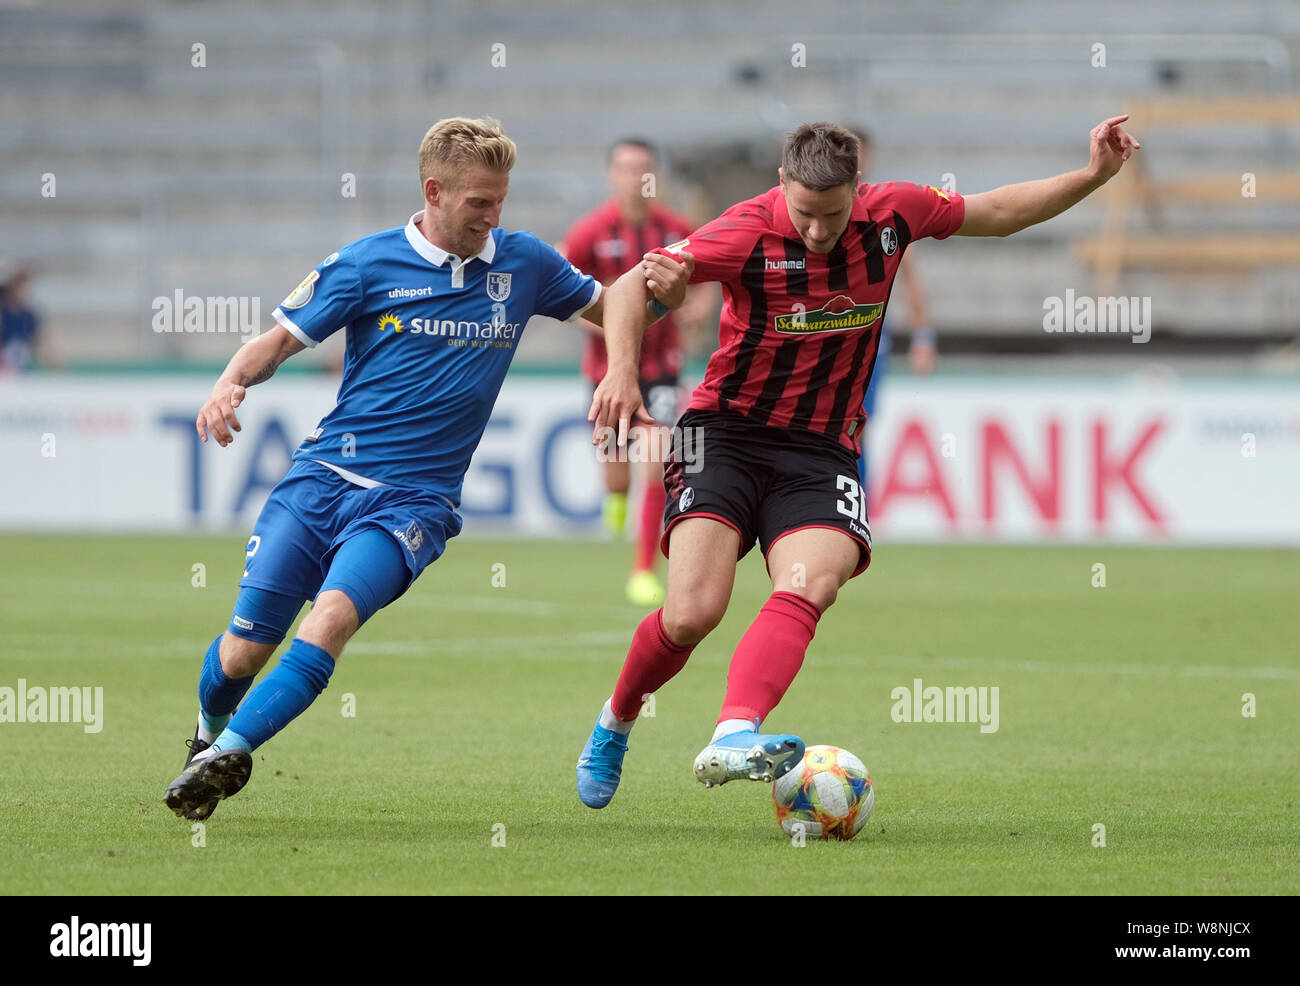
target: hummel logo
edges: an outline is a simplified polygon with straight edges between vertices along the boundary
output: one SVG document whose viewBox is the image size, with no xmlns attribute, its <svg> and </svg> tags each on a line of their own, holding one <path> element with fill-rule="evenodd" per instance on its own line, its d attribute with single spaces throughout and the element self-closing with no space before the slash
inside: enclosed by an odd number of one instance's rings
<svg viewBox="0 0 1300 986">
<path fill-rule="evenodd" d="M 782 260 L 778 261 L 770 259 L 765 259 L 765 269 L 782 271 L 789 270 L 806 270 L 806 261 L 802 259 L 798 260 Z"/>
</svg>

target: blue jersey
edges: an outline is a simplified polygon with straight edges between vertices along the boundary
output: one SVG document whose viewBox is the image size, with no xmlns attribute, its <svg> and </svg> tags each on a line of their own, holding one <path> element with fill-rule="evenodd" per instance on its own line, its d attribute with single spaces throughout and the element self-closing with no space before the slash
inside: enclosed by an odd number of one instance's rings
<svg viewBox="0 0 1300 986">
<path fill-rule="evenodd" d="M 485 428 L 526 323 L 536 313 L 567 321 L 578 316 L 600 297 L 601 286 L 532 234 L 493 228 L 481 253 L 466 260 L 450 255 L 427 240 L 416 225 L 419 213 L 405 226 L 359 239 L 326 258 L 273 313 L 277 321 L 307 346 L 313 346 L 341 328 L 347 328 L 345 363 L 336 405 L 294 454 L 293 459 L 318 461 L 360 486 L 394 485 L 431 491 L 459 506 L 464 475 Z"/>
</svg>

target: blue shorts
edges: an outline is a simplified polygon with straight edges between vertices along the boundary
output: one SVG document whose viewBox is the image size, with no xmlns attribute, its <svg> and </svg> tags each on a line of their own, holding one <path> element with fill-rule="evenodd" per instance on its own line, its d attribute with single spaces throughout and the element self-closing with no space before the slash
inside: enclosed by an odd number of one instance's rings
<svg viewBox="0 0 1300 986">
<path fill-rule="evenodd" d="M 406 571 L 375 573 L 374 583 L 396 588 L 382 592 L 386 599 L 368 601 L 349 591 L 363 623 L 377 609 L 399 597 L 444 550 L 448 540 L 460 532 L 463 520 L 448 500 L 436 494 L 412 488 L 388 486 L 365 488 L 352 483 L 317 462 L 298 460 L 270 493 L 247 544 L 245 568 L 239 587 L 263 592 L 241 593 L 230 630 L 253 639 L 280 639 L 305 600 L 314 599 L 331 573 L 331 564 L 342 545 L 360 535 L 382 531 L 398 546 Z M 364 579 L 353 558 L 342 587 Z M 277 612 L 271 626 L 262 626 L 265 612 Z M 276 605 L 268 606 L 266 593 L 273 593 Z"/>
</svg>

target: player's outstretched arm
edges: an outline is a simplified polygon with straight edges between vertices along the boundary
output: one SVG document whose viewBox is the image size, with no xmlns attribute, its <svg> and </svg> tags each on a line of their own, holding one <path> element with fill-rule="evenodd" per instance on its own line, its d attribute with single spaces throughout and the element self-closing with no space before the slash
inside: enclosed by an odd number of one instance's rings
<svg viewBox="0 0 1300 986">
<path fill-rule="evenodd" d="M 625 446 L 630 423 L 654 424 L 653 419 L 643 410 L 638 379 L 639 353 L 646 328 L 660 316 L 649 308 L 651 298 L 670 309 L 679 307 L 685 299 L 686 287 L 694 270 L 694 256 L 683 251 L 676 259 L 659 253 L 646 254 L 641 263 L 622 274 L 584 315 L 603 327 L 608 356 L 607 372 L 595 392 L 587 420 L 593 422 L 593 445 L 602 445 L 616 426 L 618 447 Z"/>
<path fill-rule="evenodd" d="M 638 265 L 621 275 L 620 279 L 639 272 L 644 280 L 647 291 L 644 310 L 645 320 L 641 327 L 641 333 L 665 313 L 653 310 L 653 302 L 657 302 L 667 309 L 676 309 L 682 306 L 687 294 L 687 288 L 694 270 L 694 256 L 684 251 L 678 255 L 679 259 L 661 253 L 646 253 Z M 582 321 L 588 321 L 598 329 L 597 335 L 605 335 L 605 296 L 603 295 L 585 311 Z"/>
<path fill-rule="evenodd" d="M 234 411 L 244 400 L 246 388 L 268 380 L 283 361 L 307 347 L 285 329 L 278 325 L 241 347 L 218 379 L 207 401 L 200 410 L 196 422 L 197 433 L 203 442 L 207 441 L 209 432 L 223 448 L 234 440 L 230 430 L 240 431 L 241 427 Z"/>
<path fill-rule="evenodd" d="M 638 381 L 639 353 L 645 330 L 651 320 L 648 310 L 649 289 L 640 264 L 619 277 L 598 300 L 599 311 L 588 310 L 587 317 L 603 325 L 608 356 L 607 372 L 595 391 L 587 419 L 593 423 L 593 446 L 607 442 L 611 429 L 617 427 L 617 446 L 625 446 L 630 423 L 652 424 L 652 420 L 643 408 Z"/>
<path fill-rule="evenodd" d="M 1104 121 L 1091 131 L 1090 162 L 1086 168 L 1045 179 L 1009 185 L 965 197 L 965 218 L 955 235 L 972 236 L 1006 236 L 1047 220 L 1072 207 L 1115 175 L 1140 143 L 1119 126 L 1129 118 L 1124 115 Z"/>
</svg>

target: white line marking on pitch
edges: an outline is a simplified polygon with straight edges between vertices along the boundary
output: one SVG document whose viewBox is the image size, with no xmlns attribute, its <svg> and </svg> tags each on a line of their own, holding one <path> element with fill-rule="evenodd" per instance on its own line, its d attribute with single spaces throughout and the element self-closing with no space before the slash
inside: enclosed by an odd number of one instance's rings
<svg viewBox="0 0 1300 986">
<path fill-rule="evenodd" d="M 1147 675 L 1159 677 L 1218 678 L 1259 678 L 1283 680 L 1300 680 L 1300 669 L 1265 666 L 1173 665 L 1125 663 L 1096 663 L 1072 661 L 1053 662 L 1030 660 L 1009 661 L 992 659 L 875 657 L 865 656 L 855 657 L 843 655 L 815 656 L 810 657 L 810 663 L 832 663 L 836 665 L 858 665 L 865 668 L 879 667 L 923 669 L 933 667 L 980 671 L 987 670 L 1074 675 Z"/>
<path fill-rule="evenodd" d="M 422 595 L 401 601 L 400 605 L 418 608 L 517 614 L 537 616 L 567 616 L 576 614 L 591 615 L 591 605 L 532 600 L 505 597 L 498 592 L 490 590 L 481 595 L 435 593 Z M 601 610 L 606 615 L 619 615 L 616 609 L 622 609 L 627 617 L 644 617 L 644 610 L 634 606 L 610 607 Z"/>
<path fill-rule="evenodd" d="M 483 652 L 483 656 L 497 656 L 492 651 L 523 648 L 523 653 L 513 652 L 505 656 L 512 658 L 530 657 L 526 650 L 537 648 L 549 649 L 584 650 L 596 648 L 603 650 L 621 645 L 625 649 L 631 640 L 631 631 L 620 630 L 571 634 L 531 635 L 455 638 L 432 638 L 424 640 L 411 640 L 351 642 L 346 653 L 385 655 L 443 653 Z"/>
</svg>

